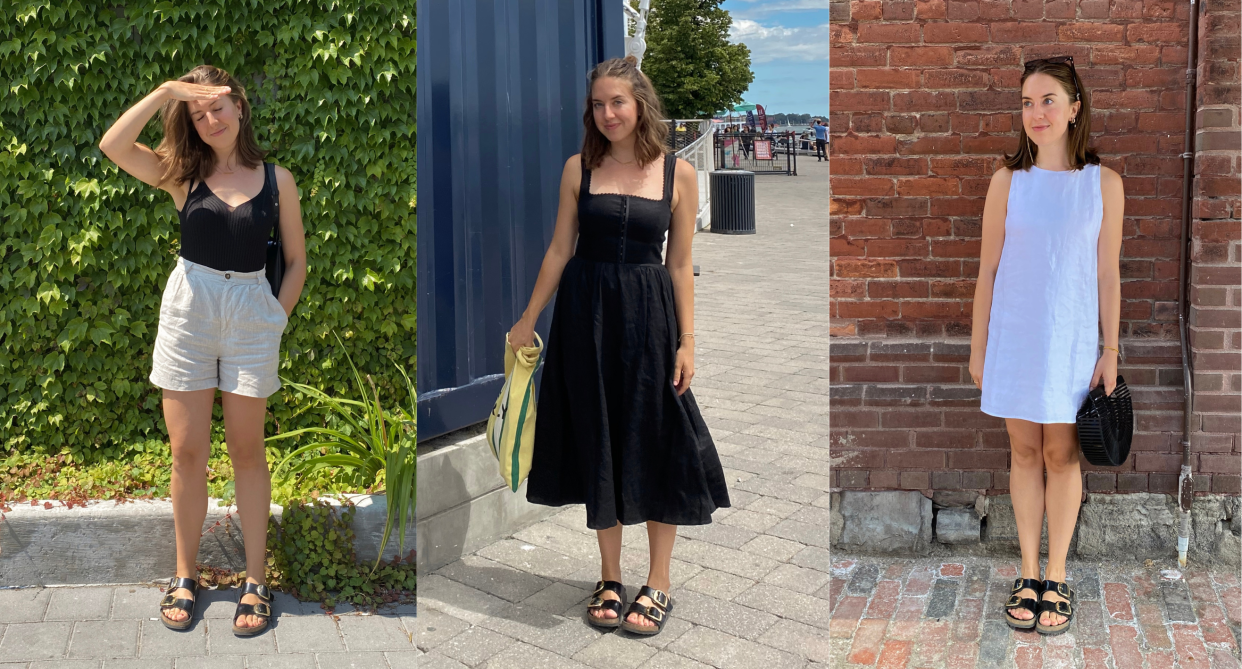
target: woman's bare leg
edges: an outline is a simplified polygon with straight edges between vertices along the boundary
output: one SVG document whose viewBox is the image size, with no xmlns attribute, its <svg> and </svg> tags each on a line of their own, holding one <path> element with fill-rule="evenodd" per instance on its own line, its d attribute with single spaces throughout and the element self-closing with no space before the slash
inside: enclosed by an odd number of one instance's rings
<svg viewBox="0 0 1242 669">
<path fill-rule="evenodd" d="M 648 520 L 647 525 L 649 543 L 650 561 L 649 572 L 646 584 L 653 588 L 667 593 L 671 585 L 670 578 L 671 557 L 676 537 L 677 526 Z M 633 624 L 654 627 L 655 624 L 635 612 L 626 618 Z M 635 600 L 646 606 L 652 606 L 653 602 L 645 596 Z"/>
<path fill-rule="evenodd" d="M 1082 492 L 1081 472 L 1076 428 L 1074 424 L 1058 423 L 1043 425 L 1043 452 L 1047 475 L 1044 505 L 1047 511 L 1049 546 L 1049 556 L 1044 579 L 1062 582 L 1066 580 L 1066 557 L 1079 512 Z M 1065 616 L 1052 612 L 1042 612 L 1040 622 L 1045 625 L 1058 625 L 1065 621 Z M 1061 601 L 1066 599 L 1050 590 L 1043 598 L 1052 601 Z"/>
<path fill-rule="evenodd" d="M 227 447 L 234 470 L 237 502 L 246 554 L 247 582 L 265 584 L 266 548 L 271 499 L 271 480 L 266 457 L 263 431 L 267 399 L 250 397 L 225 392 L 223 396 L 223 405 Z M 261 619 L 254 615 L 245 615 L 237 621 L 238 627 L 253 627 L 261 624 Z M 262 601 L 256 594 L 246 594 L 240 602 L 253 605 Z"/>
<path fill-rule="evenodd" d="M 601 557 L 601 580 L 606 580 L 622 582 L 622 572 L 620 563 L 623 534 L 623 525 L 619 522 L 607 530 L 597 530 L 597 536 Z M 591 615 L 601 618 L 613 619 L 618 616 L 612 611 L 597 609 L 592 609 Z M 606 591 L 600 594 L 601 599 L 612 600 L 620 600 L 619 596 L 611 591 Z"/>
<path fill-rule="evenodd" d="M 1043 425 L 1034 422 L 1017 419 L 1005 419 L 1010 439 L 1011 453 L 1010 493 L 1018 531 L 1021 554 L 1021 577 L 1040 580 L 1040 548 L 1045 502 L 1043 438 Z M 1023 620 L 1030 620 L 1034 614 L 1024 609 L 1011 610 L 1012 617 Z M 1036 593 L 1027 587 L 1018 593 L 1020 598 L 1038 599 Z"/>
<path fill-rule="evenodd" d="M 177 559 L 176 577 L 197 579 L 196 559 L 199 549 L 208 503 L 206 469 L 210 453 L 210 426 L 216 388 L 198 391 L 184 392 L 163 390 L 163 409 L 170 440 L 173 463 L 171 478 L 171 495 L 173 504 Z M 180 621 L 187 617 L 186 612 L 178 609 L 168 609 L 165 615 L 171 620 Z M 174 592 L 175 599 L 193 599 L 193 594 L 182 587 Z"/>
</svg>

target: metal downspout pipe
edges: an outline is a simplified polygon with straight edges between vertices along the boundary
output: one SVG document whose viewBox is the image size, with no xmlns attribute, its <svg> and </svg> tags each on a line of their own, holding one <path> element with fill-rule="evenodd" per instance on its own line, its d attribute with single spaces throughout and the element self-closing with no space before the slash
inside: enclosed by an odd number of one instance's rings
<svg viewBox="0 0 1242 669">
<path fill-rule="evenodd" d="M 1197 72 L 1197 42 L 1199 3 L 1195 0 L 1190 0 L 1188 63 L 1185 74 L 1186 94 L 1186 115 L 1184 151 L 1181 155 L 1183 162 L 1183 203 L 1179 265 L 1178 306 L 1178 322 L 1181 359 L 1184 378 L 1184 402 L 1182 432 L 1182 462 L 1178 483 L 1178 498 L 1181 515 L 1177 544 L 1179 568 L 1185 568 L 1190 534 L 1190 515 L 1193 499 L 1193 481 L 1191 463 L 1190 434 L 1191 430 L 1193 389 L 1186 315 L 1188 304 L 1187 294 L 1188 264 L 1190 256 L 1190 229 L 1193 211 L 1194 151 L 1194 130 Z"/>
</svg>

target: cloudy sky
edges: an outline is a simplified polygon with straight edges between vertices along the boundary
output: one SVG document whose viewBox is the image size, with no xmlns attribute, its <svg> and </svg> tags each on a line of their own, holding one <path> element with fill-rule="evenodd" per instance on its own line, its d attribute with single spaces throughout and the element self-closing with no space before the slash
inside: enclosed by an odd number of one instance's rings
<svg viewBox="0 0 1242 669">
<path fill-rule="evenodd" d="M 826 116 L 828 109 L 829 0 L 724 0 L 721 6 L 730 12 L 733 19 L 731 40 L 746 44 L 751 52 L 751 64 L 754 80 L 744 97 L 746 102 L 761 105 L 770 113 L 807 113 Z"/>
</svg>

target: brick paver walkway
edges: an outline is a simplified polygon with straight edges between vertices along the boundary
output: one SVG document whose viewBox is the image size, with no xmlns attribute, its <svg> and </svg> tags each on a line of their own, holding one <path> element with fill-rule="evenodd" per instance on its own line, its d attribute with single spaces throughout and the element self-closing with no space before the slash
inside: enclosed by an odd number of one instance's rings
<svg viewBox="0 0 1242 669">
<path fill-rule="evenodd" d="M 584 509 L 577 505 L 420 578 L 416 643 L 426 654 L 418 660 L 422 669 L 473 667 L 600 667 L 775 669 L 827 666 L 829 574 L 828 386 L 827 164 L 801 158 L 798 177 L 757 176 L 757 235 L 733 236 L 704 232 L 695 237 L 694 256 L 702 271 L 696 282 L 696 375 L 692 386 L 714 437 L 726 471 L 733 507 L 717 511 L 710 526 L 680 528 L 671 566 L 674 609 L 662 633 L 648 639 L 621 631 L 599 632 L 581 618 L 600 570 L 595 533 L 587 529 Z M 625 529 L 622 564 L 630 601 L 647 576 L 647 544 L 644 526 Z"/>
<path fill-rule="evenodd" d="M 1236 570 L 1224 568 L 1209 571 L 1189 565 L 1185 573 L 1175 571 L 1176 563 L 1131 566 L 1112 563 L 1070 563 L 1068 578 L 1078 600 L 1070 630 L 1056 637 L 1009 629 L 1003 618 L 1003 606 L 1017 572 L 1018 560 L 967 558 L 950 562 L 939 559 L 854 558 L 834 550 L 830 583 L 832 669 L 857 669 L 864 667 L 927 669 L 1019 668 L 1150 669 L 1236 669 L 1239 665 L 1239 618 L 1242 613 L 1242 591 Z"/>
<path fill-rule="evenodd" d="M 335 616 L 326 614 L 317 604 L 303 604 L 283 593 L 274 593 L 272 627 L 262 635 L 246 639 L 235 637 L 230 628 L 236 601 L 236 590 L 200 591 L 194 626 L 187 632 L 167 630 L 158 619 L 159 588 L 146 586 L 99 586 L 0 590 L 0 669 L 414 669 L 420 652 L 413 646 L 414 606 L 389 607 L 381 616 L 350 613 L 348 606 L 338 605 Z"/>
</svg>

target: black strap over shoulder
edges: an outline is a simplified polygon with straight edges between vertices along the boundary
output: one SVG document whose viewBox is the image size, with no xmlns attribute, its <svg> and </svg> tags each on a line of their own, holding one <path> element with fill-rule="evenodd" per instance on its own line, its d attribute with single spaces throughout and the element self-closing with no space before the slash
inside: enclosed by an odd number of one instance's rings
<svg viewBox="0 0 1242 669">
<path fill-rule="evenodd" d="M 279 190 L 276 178 L 275 167 L 274 163 L 266 162 L 264 164 L 267 182 L 270 186 L 272 192 L 273 204 L 273 214 L 275 219 L 271 239 L 278 241 L 280 240 L 280 205 Z"/>
<path fill-rule="evenodd" d="M 673 191 L 675 171 L 677 159 L 675 154 L 667 151 L 664 156 L 664 187 L 663 200 L 671 203 Z"/>
</svg>

